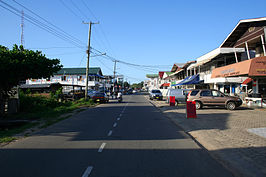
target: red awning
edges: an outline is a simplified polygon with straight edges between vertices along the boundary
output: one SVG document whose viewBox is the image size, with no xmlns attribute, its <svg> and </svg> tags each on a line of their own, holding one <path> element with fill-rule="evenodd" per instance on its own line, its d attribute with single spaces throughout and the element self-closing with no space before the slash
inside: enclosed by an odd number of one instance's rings
<svg viewBox="0 0 266 177">
<path fill-rule="evenodd" d="M 170 85 L 170 83 L 165 83 L 160 86 L 162 87 L 169 87 Z"/>
<path fill-rule="evenodd" d="M 248 78 L 241 84 L 246 85 L 252 81 L 254 80 L 252 78 Z"/>
</svg>

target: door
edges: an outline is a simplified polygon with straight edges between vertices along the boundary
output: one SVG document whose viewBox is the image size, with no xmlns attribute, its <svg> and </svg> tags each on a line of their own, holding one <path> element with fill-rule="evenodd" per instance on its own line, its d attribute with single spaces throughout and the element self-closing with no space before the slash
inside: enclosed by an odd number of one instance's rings
<svg viewBox="0 0 266 177">
<path fill-rule="evenodd" d="M 213 99 L 212 95 L 211 90 L 202 90 L 200 94 L 200 98 L 199 96 L 201 102 L 205 105 L 208 105 L 212 103 Z"/>
<path fill-rule="evenodd" d="M 221 93 L 221 92 L 214 90 L 212 90 L 212 95 L 213 101 L 212 99 L 213 104 L 218 105 L 225 105 L 225 98 L 224 94 Z"/>
</svg>

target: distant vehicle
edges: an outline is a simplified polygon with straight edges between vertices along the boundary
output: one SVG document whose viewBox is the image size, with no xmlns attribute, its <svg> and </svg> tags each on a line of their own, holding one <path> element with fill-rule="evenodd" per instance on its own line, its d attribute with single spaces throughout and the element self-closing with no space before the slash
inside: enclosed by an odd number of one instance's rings
<svg viewBox="0 0 266 177">
<path fill-rule="evenodd" d="M 186 96 L 190 90 L 191 89 L 168 89 L 168 90 L 166 94 L 166 102 L 169 103 L 170 101 L 170 96 L 174 96 L 175 98 L 175 100 L 176 104 L 181 103 L 185 103 L 186 99 Z"/>
<path fill-rule="evenodd" d="M 91 97 L 94 102 L 106 103 L 109 102 L 109 97 L 105 94 L 107 93 L 101 92 L 96 92 L 91 96 L 93 97 Z"/>
<path fill-rule="evenodd" d="M 138 92 L 136 91 L 138 90 L 133 90 L 132 92 L 133 94 Z"/>
<path fill-rule="evenodd" d="M 95 90 L 90 89 L 92 90 L 88 90 L 88 98 L 93 98 L 91 97 L 95 94 L 94 93 L 98 92 Z"/>
<path fill-rule="evenodd" d="M 133 89 L 128 89 L 127 93 L 130 94 L 134 93 L 133 92 Z"/>
<path fill-rule="evenodd" d="M 151 90 L 151 92 L 149 94 L 149 96 L 150 100 L 157 99 L 158 100 L 162 100 L 163 98 L 161 91 L 156 89 L 155 89 Z"/>
<path fill-rule="evenodd" d="M 227 96 L 221 92 L 217 90 L 213 89 L 194 89 L 190 91 L 187 98 L 188 101 L 195 101 L 196 103 L 196 109 L 199 109 L 203 107 L 204 106 L 224 106 L 229 110 L 233 110 L 238 107 L 241 106 L 242 102 L 242 101 L 239 97 L 231 96 Z"/>
</svg>

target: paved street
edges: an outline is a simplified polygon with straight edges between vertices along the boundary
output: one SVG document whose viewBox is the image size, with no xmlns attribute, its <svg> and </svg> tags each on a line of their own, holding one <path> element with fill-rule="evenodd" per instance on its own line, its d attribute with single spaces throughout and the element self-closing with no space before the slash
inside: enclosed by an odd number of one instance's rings
<svg viewBox="0 0 266 177">
<path fill-rule="evenodd" d="M 204 107 L 203 109 L 197 110 L 197 119 L 186 119 L 185 114 L 185 108 L 183 104 L 178 107 L 171 107 L 163 101 L 150 101 L 167 116 L 184 130 L 192 136 L 202 145 L 215 157 L 231 168 L 234 172 L 240 176 L 251 177 L 255 176 L 258 177 L 264 177 L 266 174 L 266 143 L 265 132 L 266 122 L 265 109 L 252 109 L 242 106 L 234 111 L 230 111 L 224 108 Z"/>
<path fill-rule="evenodd" d="M 179 177 L 191 176 L 216 177 L 223 176 L 230 177 L 232 174 L 212 158 L 205 150 L 200 147 L 186 134 L 167 118 L 142 95 L 132 95 L 128 96 L 124 96 L 124 103 L 119 103 L 112 101 L 110 103 L 100 105 L 94 108 L 90 108 L 68 119 L 58 123 L 34 134 L 33 136 L 19 140 L 0 149 L 0 176 L 7 177 L 98 177 Z"/>
</svg>

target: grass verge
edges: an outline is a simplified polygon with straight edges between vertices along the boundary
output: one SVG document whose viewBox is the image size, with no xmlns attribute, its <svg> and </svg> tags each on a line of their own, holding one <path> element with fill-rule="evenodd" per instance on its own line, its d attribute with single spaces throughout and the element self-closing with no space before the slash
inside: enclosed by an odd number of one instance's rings
<svg viewBox="0 0 266 177">
<path fill-rule="evenodd" d="M 63 114 L 72 112 L 78 108 L 85 107 L 91 107 L 97 105 L 91 100 L 85 100 L 84 98 L 76 101 L 66 102 L 59 102 L 55 99 L 39 96 L 31 96 L 23 94 L 20 94 L 20 105 L 21 105 L 19 113 L 11 116 L 7 116 L 2 119 L 3 121 L 8 120 L 28 120 L 28 122 L 24 124 L 19 126 L 0 128 L 0 143 L 7 143 L 16 139 L 15 135 L 33 127 L 40 125 L 39 128 L 44 128 L 49 126 L 53 124 L 68 118 L 72 115 L 67 115 L 62 117 Z M 82 111 L 81 109 L 76 112 Z"/>
</svg>

